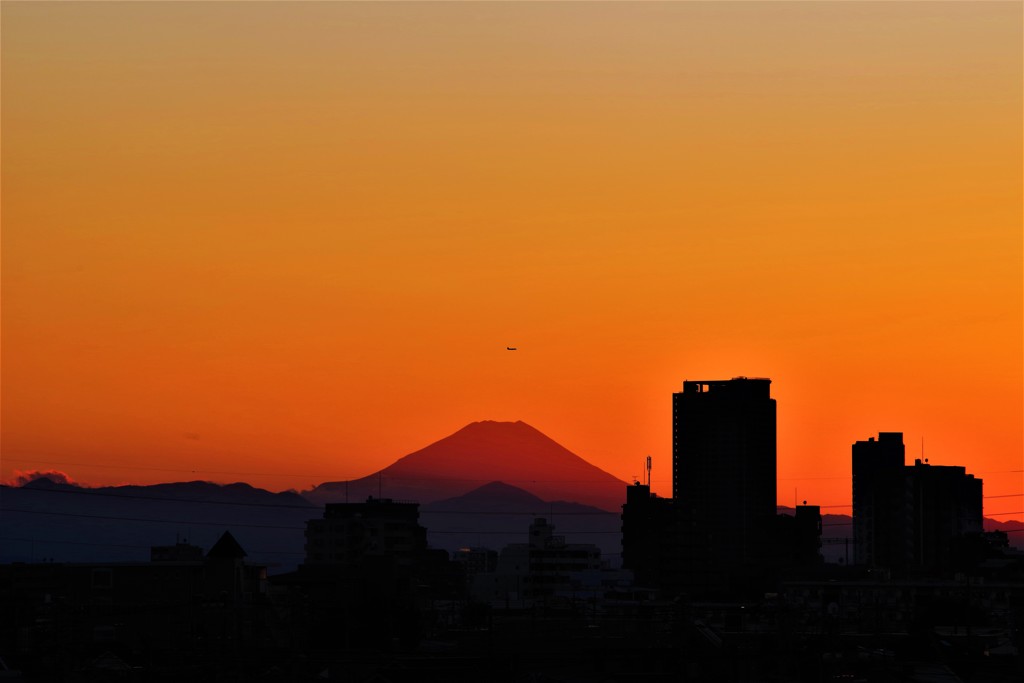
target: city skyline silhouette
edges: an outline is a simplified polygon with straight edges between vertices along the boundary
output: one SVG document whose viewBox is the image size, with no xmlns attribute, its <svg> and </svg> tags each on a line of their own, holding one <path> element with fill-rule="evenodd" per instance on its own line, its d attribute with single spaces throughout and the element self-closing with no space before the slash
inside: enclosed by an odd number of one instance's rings
<svg viewBox="0 0 1024 683">
<path fill-rule="evenodd" d="M 188 672 L 204 681 L 235 675 L 301 682 L 351 675 L 419 680 L 534 680 L 536 676 L 601 681 L 644 680 L 757 680 L 769 675 L 790 681 L 887 680 L 898 674 L 954 676 L 966 681 L 1010 681 L 1019 667 L 1021 632 L 1013 627 L 1024 603 L 1023 527 L 998 532 L 982 521 L 983 482 L 958 467 L 906 462 L 902 433 L 885 432 L 851 444 L 853 518 L 826 524 L 819 505 L 775 506 L 775 406 L 769 378 L 688 381 L 672 398 L 674 498 L 660 498 L 647 482 L 621 483 L 621 515 L 584 505 L 546 501 L 510 484 L 460 479 L 468 494 L 446 500 L 423 484 L 446 465 L 465 470 L 493 449 L 523 450 L 524 440 L 547 439 L 524 423 L 477 423 L 395 464 L 410 461 L 387 485 L 435 499 L 433 505 L 385 497 L 382 474 L 375 496 L 344 482 L 317 488 L 326 503 L 315 506 L 296 494 L 273 494 L 238 483 L 225 488 L 206 482 L 87 490 L 44 477 L 4 490 L 4 544 L 30 542 L 32 557 L 0 564 L 0 599 L 9 614 L 0 624 L 0 649 L 28 680 L 72 681 L 130 671 L 136 680 L 161 680 Z M 105 547 L 83 524 L 97 520 L 121 534 L 135 526 L 155 541 L 152 523 L 189 524 L 151 514 L 203 506 L 217 541 L 207 546 L 182 538 L 149 544 L 149 561 L 71 560 L 34 555 L 64 543 Z M 10 537 L 17 531 L 32 536 L 31 520 L 49 517 L 80 526 L 76 542 Z M 547 448 L 546 469 L 567 476 L 599 472 L 568 451 Z M 582 482 L 538 479 L 516 483 L 531 487 Z M 238 510 L 236 522 L 220 522 L 217 508 Z M 279 543 L 275 562 L 266 562 L 267 543 Z M 825 535 L 825 526 L 844 526 L 845 537 Z M 84 503 L 101 503 L 104 514 L 86 513 Z M 125 502 L 150 512 L 129 517 Z M 436 475 L 433 484 L 451 487 L 453 479 Z M 436 535 L 455 534 L 450 550 Z M 822 552 L 842 540 L 843 554 Z M 72 499 L 70 511 L 59 511 L 60 498 Z M 251 555 L 244 547 L 254 541 L 263 546 Z M 217 498 L 229 488 L 234 499 Z"/>
<path fill-rule="evenodd" d="M 618 554 L 620 530 L 616 518 L 632 487 L 609 477 L 524 423 L 476 423 L 365 478 L 352 481 L 326 482 L 308 491 L 274 494 L 240 482 L 225 486 L 199 481 L 143 486 L 84 488 L 44 475 L 17 488 L 4 488 L 3 561 L 34 561 L 43 556 L 68 561 L 139 558 L 154 535 L 167 539 L 169 534 L 203 539 L 223 528 L 237 528 L 250 545 L 270 551 L 256 556 L 273 566 L 288 568 L 299 551 L 294 533 L 312 511 L 325 504 L 357 503 L 370 497 L 421 503 L 432 547 L 454 551 L 461 546 L 508 542 L 516 527 L 537 514 L 572 520 L 569 531 L 597 535 L 605 553 Z M 751 548 L 740 553 L 743 558 L 764 555 L 773 531 L 765 525 L 779 512 L 790 514 L 801 505 L 772 504 L 768 498 L 775 487 L 773 461 L 756 449 L 724 458 L 722 453 L 703 457 L 714 466 L 685 464 L 685 447 L 677 477 L 685 484 L 677 499 L 706 509 L 701 518 L 714 539 L 741 529 Z M 855 504 L 832 504 L 804 499 L 827 517 L 823 535 L 832 545 L 846 539 L 843 547 L 824 548 L 827 561 L 854 558 L 852 514 Z M 979 502 L 986 530 L 1005 530 L 1016 547 L 1024 541 L 1024 527 L 1007 506 L 1020 497 L 985 494 Z M 744 438 L 742 429 L 720 431 L 733 420 L 726 419 L 716 436 L 687 436 L 702 452 L 723 439 L 728 443 Z M 886 438 L 895 437 L 900 446 L 897 469 L 915 470 L 922 465 L 905 462 L 901 433 L 885 433 Z M 699 384 L 704 387 L 769 382 L 743 379 Z M 883 497 L 900 509 L 898 488 Z M 931 463 L 936 472 L 957 470 L 953 466 Z M 93 520 L 107 520 L 102 532 L 88 525 Z M 286 512 L 288 521 L 275 522 L 274 511 Z M 845 482 L 856 500 L 855 479 Z M 729 406 L 729 402 L 716 401 L 712 406 Z M 618 491 L 609 499 L 608 485 Z M 451 466 L 459 461 L 476 467 Z M 509 458 L 520 461 L 508 469 Z M 676 422 L 677 431 L 689 421 Z M 891 527 L 896 518 L 880 524 Z M 698 556 L 711 557 L 705 549 Z"/>
<path fill-rule="evenodd" d="M 3 248 L 0 252 L 0 678 L 32 681 L 500 682 L 891 683 L 898 681 L 1019 682 L 1024 660 L 1024 8 L 1020 2 L 12 2 L 1 2 Z"/>
</svg>

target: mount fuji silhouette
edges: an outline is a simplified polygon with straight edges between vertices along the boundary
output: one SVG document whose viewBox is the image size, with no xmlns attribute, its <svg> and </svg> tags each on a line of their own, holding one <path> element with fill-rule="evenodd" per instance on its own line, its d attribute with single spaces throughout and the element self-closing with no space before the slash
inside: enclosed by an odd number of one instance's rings
<svg viewBox="0 0 1024 683">
<path fill-rule="evenodd" d="M 504 482 L 548 501 L 571 501 L 618 513 L 625 497 L 627 483 L 592 465 L 524 422 L 481 421 L 472 423 L 451 435 L 406 456 L 378 472 L 357 480 L 325 482 L 301 494 L 316 505 L 332 502 L 360 502 L 371 496 L 427 503 L 460 496 L 491 482 Z"/>
</svg>

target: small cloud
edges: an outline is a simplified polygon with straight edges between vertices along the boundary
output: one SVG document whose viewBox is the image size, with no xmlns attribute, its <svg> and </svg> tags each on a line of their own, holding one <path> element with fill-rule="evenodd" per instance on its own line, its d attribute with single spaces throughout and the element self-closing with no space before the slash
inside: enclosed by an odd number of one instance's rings
<svg viewBox="0 0 1024 683">
<path fill-rule="evenodd" d="M 200 434 L 192 432 L 187 432 L 183 434 L 185 439 L 194 440 L 200 440 Z"/>
<path fill-rule="evenodd" d="M 20 487 L 38 479 L 46 478 L 56 483 L 71 485 L 78 485 L 67 473 L 57 470 L 30 470 L 26 471 L 18 470 L 13 470 L 13 478 L 11 485 Z"/>
</svg>

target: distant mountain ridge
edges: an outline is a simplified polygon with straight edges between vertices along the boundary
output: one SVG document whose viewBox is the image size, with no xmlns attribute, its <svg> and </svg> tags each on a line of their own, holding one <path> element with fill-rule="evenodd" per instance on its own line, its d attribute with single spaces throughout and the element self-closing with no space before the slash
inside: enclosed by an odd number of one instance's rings
<svg viewBox="0 0 1024 683">
<path fill-rule="evenodd" d="M 151 546 L 172 544 L 184 538 L 208 551 L 226 529 L 231 531 L 253 561 L 286 568 L 303 561 L 305 521 L 322 515 L 322 511 L 294 492 L 275 493 L 240 483 L 223 485 L 202 481 L 169 483 L 146 486 L 138 485 L 85 488 L 40 477 L 20 487 L 0 486 L 0 534 L 5 540 L 0 545 L 0 562 L 30 562 L 48 559 L 65 562 L 121 561 L 148 561 Z"/>
<path fill-rule="evenodd" d="M 498 551 L 509 543 L 527 543 L 529 526 L 536 518 L 543 517 L 555 526 L 556 535 L 565 537 L 568 543 L 591 543 L 598 546 L 611 562 L 617 567 L 621 550 L 620 533 L 621 522 L 619 514 L 583 504 L 563 500 L 546 501 L 520 488 L 501 482 L 490 482 L 463 495 L 422 505 L 420 509 L 420 523 L 428 529 L 428 538 L 432 547 L 453 551 L 466 546 L 488 547 Z"/>
<path fill-rule="evenodd" d="M 248 483 L 240 482 L 221 484 L 200 480 L 142 485 L 131 484 L 116 486 L 88 487 L 54 481 L 46 476 L 42 476 L 29 481 L 18 489 L 27 490 L 78 492 L 87 495 L 106 495 L 117 497 L 169 498 L 207 502 L 235 502 L 253 504 L 314 506 L 300 494 L 290 491 L 277 493 L 254 487 Z M 2 487 L 8 489 L 13 487 Z"/>
<path fill-rule="evenodd" d="M 618 511 L 625 498 L 626 482 L 596 467 L 524 422 L 473 422 L 454 433 L 404 457 L 374 474 L 352 481 L 325 482 L 302 494 L 315 504 L 364 500 L 370 495 L 426 503 L 459 496 L 492 482 L 504 482 L 547 500 L 570 500 L 610 511 Z"/>
<path fill-rule="evenodd" d="M 186 540 L 208 551 L 224 531 L 229 530 L 249 556 L 249 560 L 270 565 L 274 571 L 286 571 L 303 561 L 305 522 L 322 516 L 324 510 L 292 492 L 274 493 L 242 483 L 222 485 L 203 481 L 88 488 L 40 477 L 20 487 L 0 486 L 0 536 L 9 539 L 0 545 L 0 562 L 33 562 L 51 558 L 63 562 L 148 561 L 150 547 Z M 619 514 L 567 500 L 547 501 L 525 490 L 502 482 L 489 482 L 462 495 L 421 505 L 420 523 L 427 528 L 430 546 L 451 551 L 473 544 L 499 550 L 507 544 L 527 542 L 529 524 L 537 517 L 544 517 L 556 525 L 556 532 L 574 543 L 594 543 L 611 557 L 620 552 Z"/>
<path fill-rule="evenodd" d="M 523 489 L 498 481 L 494 481 L 472 490 L 461 496 L 455 498 L 439 501 L 425 505 L 423 509 L 432 509 L 440 507 L 458 507 L 462 505 L 470 505 L 477 508 L 488 509 L 503 509 L 511 505 L 520 505 L 521 509 L 540 510 L 548 503 Z"/>
</svg>

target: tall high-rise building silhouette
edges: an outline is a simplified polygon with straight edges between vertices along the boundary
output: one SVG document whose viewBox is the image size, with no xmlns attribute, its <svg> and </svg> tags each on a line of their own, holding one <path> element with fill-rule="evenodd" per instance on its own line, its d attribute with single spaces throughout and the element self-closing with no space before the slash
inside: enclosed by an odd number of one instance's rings
<svg viewBox="0 0 1024 683">
<path fill-rule="evenodd" d="M 881 432 L 878 437 L 854 443 L 852 449 L 852 474 L 854 541 L 854 563 L 868 566 L 904 566 L 910 561 L 910 548 L 907 534 L 911 513 L 903 473 L 905 451 L 902 432 Z"/>
<path fill-rule="evenodd" d="M 770 397 L 770 379 L 738 377 L 730 380 L 684 381 L 682 392 L 673 394 L 673 496 L 682 520 L 682 550 L 696 583 L 715 583 L 717 576 L 745 566 L 749 567 L 763 560 L 769 550 L 776 513 L 776 401 Z"/>
<path fill-rule="evenodd" d="M 964 467 L 930 465 L 919 459 L 911 466 L 904 466 L 905 451 L 902 432 L 881 432 L 878 437 L 856 442 L 852 448 L 853 487 L 854 559 L 857 564 L 886 569 L 900 574 L 949 572 L 954 563 L 958 538 L 982 532 L 982 480 L 966 473 Z"/>
</svg>

